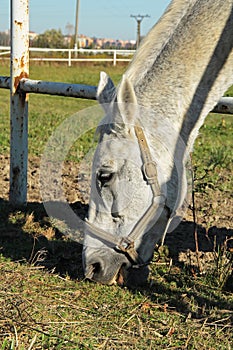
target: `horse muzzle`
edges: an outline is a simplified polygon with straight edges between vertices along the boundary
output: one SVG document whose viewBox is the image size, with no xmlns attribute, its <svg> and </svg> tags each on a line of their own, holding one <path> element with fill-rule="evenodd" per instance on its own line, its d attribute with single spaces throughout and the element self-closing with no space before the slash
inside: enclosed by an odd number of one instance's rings
<svg viewBox="0 0 233 350">
<path fill-rule="evenodd" d="M 127 273 L 126 272 L 129 267 L 129 262 L 125 255 L 107 247 L 99 249 L 95 249 L 91 247 L 84 246 L 83 251 L 83 266 L 84 270 L 85 278 L 99 283 L 104 284 L 110 285 L 117 284 L 121 285 L 125 284 L 125 281 Z"/>
<path fill-rule="evenodd" d="M 83 265 L 85 277 L 87 279 L 99 283 L 108 285 L 112 285 L 116 284 L 120 286 L 126 286 L 131 287 L 140 285 L 144 284 L 147 280 L 149 272 L 148 264 L 142 265 L 134 265 L 130 263 L 126 255 L 121 252 L 116 251 L 107 247 L 106 248 L 96 249 L 89 247 L 85 246 L 83 249 Z"/>
</svg>

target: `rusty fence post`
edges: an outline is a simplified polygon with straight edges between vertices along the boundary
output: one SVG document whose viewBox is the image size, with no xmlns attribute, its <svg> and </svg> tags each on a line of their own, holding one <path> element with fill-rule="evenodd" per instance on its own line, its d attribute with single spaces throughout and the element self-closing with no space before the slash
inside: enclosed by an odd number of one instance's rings
<svg viewBox="0 0 233 350">
<path fill-rule="evenodd" d="M 11 137 L 10 135 L 10 188 L 9 199 L 11 204 L 15 206 L 21 205 L 25 205 L 27 201 L 27 172 L 28 150 L 28 96 L 26 93 L 19 90 L 20 79 L 24 78 L 28 78 L 29 74 L 29 17 L 28 0 L 11 0 L 11 76 L 10 111 Z"/>
</svg>

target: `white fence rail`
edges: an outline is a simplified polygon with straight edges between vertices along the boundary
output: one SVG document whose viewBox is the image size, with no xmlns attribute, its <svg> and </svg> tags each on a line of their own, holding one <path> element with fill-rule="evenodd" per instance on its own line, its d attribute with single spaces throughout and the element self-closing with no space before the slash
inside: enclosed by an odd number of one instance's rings
<svg viewBox="0 0 233 350">
<path fill-rule="evenodd" d="M 35 80 L 23 78 L 19 82 L 18 88 L 19 92 L 45 94 L 61 96 L 72 97 L 86 99 L 90 99 L 95 100 L 96 98 L 97 87 L 88 85 L 80 84 L 72 84 L 60 82 L 54 82 L 38 80 Z M 227 114 L 233 114 L 233 97 L 222 97 L 218 103 L 212 111 L 212 113 Z M 6 89 L 10 89 L 11 83 L 11 78 L 7 76 L 0 76 L 0 88 Z"/>
<path fill-rule="evenodd" d="M 90 99 L 95 100 L 96 98 L 97 86 L 92 86 L 81 84 L 73 84 L 58 82 L 52 82 L 39 80 L 35 80 L 23 78 L 20 80 L 17 88 L 19 92 L 30 93 L 45 94 L 61 96 L 72 97 L 86 99 Z M 6 76 L 0 76 L 0 88 L 10 89 L 11 85 L 11 78 Z"/>
<path fill-rule="evenodd" d="M 75 62 L 112 62 L 114 66 L 119 62 L 130 62 L 135 51 L 135 50 L 110 49 L 80 49 L 76 50 L 72 49 L 63 49 L 41 48 L 36 48 L 33 47 L 29 48 L 30 58 L 31 61 L 37 61 L 60 62 L 67 62 L 68 66 L 70 66 Z M 0 56 L 9 55 L 10 53 L 10 46 L 0 46 Z M 57 53 L 57 56 L 61 55 L 65 57 L 48 57 L 48 53 L 49 54 L 53 55 Z M 35 53 L 38 55 L 35 58 Z M 96 57 L 98 56 L 104 56 L 102 57 Z"/>
</svg>

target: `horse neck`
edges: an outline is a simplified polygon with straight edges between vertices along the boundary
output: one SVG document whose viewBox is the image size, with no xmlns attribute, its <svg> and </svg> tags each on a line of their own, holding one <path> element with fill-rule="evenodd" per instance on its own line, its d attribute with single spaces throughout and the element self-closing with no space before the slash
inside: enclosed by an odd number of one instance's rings
<svg viewBox="0 0 233 350">
<path fill-rule="evenodd" d="M 156 123 L 160 122 L 167 117 L 176 132 L 180 135 L 187 147 L 191 151 L 199 130 L 204 121 L 206 116 L 212 109 L 226 90 L 233 82 L 233 62 L 232 47 L 233 27 L 232 0 L 174 0 L 168 10 L 159 22 L 151 31 L 144 40 L 126 74 L 133 84 L 139 104 L 154 111 L 154 120 L 145 121 L 147 127 L 156 130 Z"/>
</svg>

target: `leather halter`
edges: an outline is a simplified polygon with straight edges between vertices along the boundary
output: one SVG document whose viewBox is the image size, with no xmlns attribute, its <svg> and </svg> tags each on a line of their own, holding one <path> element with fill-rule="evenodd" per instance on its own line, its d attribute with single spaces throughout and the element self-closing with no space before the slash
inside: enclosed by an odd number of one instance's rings
<svg viewBox="0 0 233 350">
<path fill-rule="evenodd" d="M 169 208 L 165 205 L 166 199 L 165 195 L 161 193 L 157 179 L 157 168 L 156 164 L 153 160 L 150 151 L 144 132 L 141 126 L 134 126 L 135 133 L 137 138 L 141 154 L 143 164 L 142 167 L 142 172 L 146 181 L 149 184 L 153 194 L 152 203 L 143 216 L 136 224 L 130 233 L 127 237 L 118 237 L 105 231 L 95 226 L 86 219 L 86 225 L 91 234 L 104 241 L 108 244 L 113 246 L 115 249 L 120 251 L 127 255 L 129 259 L 133 264 L 134 267 L 139 267 L 149 264 L 145 263 L 139 255 L 134 246 L 134 242 L 140 237 L 141 232 L 145 230 L 146 227 L 150 221 L 153 217 L 156 210 L 161 206 L 165 207 L 170 212 Z M 156 193 L 160 193 L 158 196 Z"/>
</svg>

